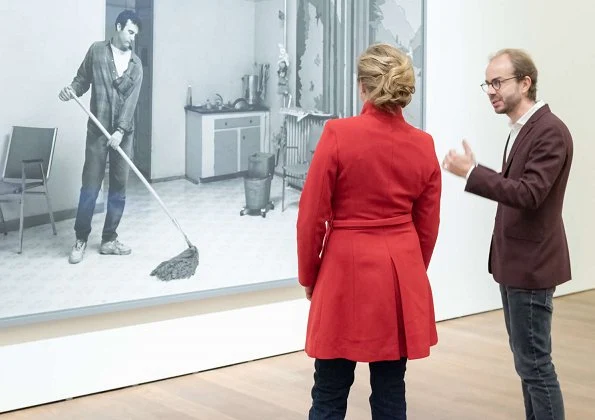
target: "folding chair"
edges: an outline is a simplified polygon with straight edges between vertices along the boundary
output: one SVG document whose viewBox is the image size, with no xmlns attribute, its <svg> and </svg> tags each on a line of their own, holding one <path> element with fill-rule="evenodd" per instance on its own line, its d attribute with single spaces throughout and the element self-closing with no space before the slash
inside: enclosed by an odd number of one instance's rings
<svg viewBox="0 0 595 420">
<path fill-rule="evenodd" d="M 57 128 L 45 128 L 14 126 L 9 140 L 8 149 L 0 183 L 0 202 L 16 202 L 20 204 L 19 245 L 18 254 L 22 253 L 25 197 L 26 194 L 34 195 L 45 194 L 53 234 L 57 235 L 47 184 L 51 168 L 57 132 Z M 6 223 L 0 205 L 0 220 L 5 235 L 7 235 Z M 41 191 L 37 188 L 41 187 Z"/>
</svg>

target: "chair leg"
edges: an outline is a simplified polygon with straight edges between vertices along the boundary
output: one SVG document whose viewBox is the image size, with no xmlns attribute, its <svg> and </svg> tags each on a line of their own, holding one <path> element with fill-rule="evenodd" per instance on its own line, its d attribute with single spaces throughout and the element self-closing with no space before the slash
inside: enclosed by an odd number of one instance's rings
<svg viewBox="0 0 595 420">
<path fill-rule="evenodd" d="M 52 209 L 51 202 L 47 187 L 47 181 L 45 177 L 45 174 L 43 174 L 43 170 L 42 168 L 43 180 L 43 186 L 47 203 L 48 210 L 51 223 L 54 236 L 55 235 L 57 235 L 57 231 L 55 226 L 55 222 Z"/>
<path fill-rule="evenodd" d="M 286 174 L 285 170 L 283 170 L 283 174 L 282 189 L 282 212 L 286 211 L 285 210 L 285 194 L 286 178 Z"/>
<path fill-rule="evenodd" d="M 21 193 L 20 212 L 19 234 L 19 249 L 18 253 L 21 254 L 22 252 L 23 241 L 24 219 L 24 209 L 25 195 L 25 191 L 24 189 Z"/>
<path fill-rule="evenodd" d="M 7 234 L 7 230 L 5 221 L 2 210 L 1 205 L 0 207 L 0 221 L 2 222 L 3 232 L 6 237 Z"/>
</svg>

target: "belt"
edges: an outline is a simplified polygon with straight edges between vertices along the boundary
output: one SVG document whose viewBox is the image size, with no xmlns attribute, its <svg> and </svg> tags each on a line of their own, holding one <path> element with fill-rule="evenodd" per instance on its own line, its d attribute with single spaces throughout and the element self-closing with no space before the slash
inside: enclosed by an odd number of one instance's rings
<svg viewBox="0 0 595 420">
<path fill-rule="evenodd" d="M 327 223 L 326 230 L 323 240 L 322 248 L 319 257 L 322 258 L 331 232 L 335 229 L 362 229 L 378 227 L 392 226 L 404 224 L 412 222 L 412 214 L 405 214 L 399 216 L 383 219 L 347 219 L 331 220 Z"/>
<path fill-rule="evenodd" d="M 331 220 L 329 224 L 331 229 L 350 228 L 361 228 L 376 227 L 391 226 L 403 224 L 407 223 L 412 221 L 412 214 L 405 214 L 399 216 L 383 219 L 372 219 L 368 220 L 364 219 L 357 220 L 355 219 Z"/>
</svg>

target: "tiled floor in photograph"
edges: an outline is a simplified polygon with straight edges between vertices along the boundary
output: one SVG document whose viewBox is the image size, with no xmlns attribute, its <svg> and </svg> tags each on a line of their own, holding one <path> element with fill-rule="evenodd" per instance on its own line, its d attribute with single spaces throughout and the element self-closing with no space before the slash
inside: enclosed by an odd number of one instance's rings
<svg viewBox="0 0 595 420">
<path fill-rule="evenodd" d="M 152 185 L 200 253 L 200 262 L 196 274 L 189 279 L 164 282 L 150 276 L 150 272 L 162 261 L 170 259 L 186 249 L 184 238 L 143 184 L 131 173 L 127 195 L 127 206 L 118 231 L 120 240 L 133 248 L 130 256 L 105 256 L 98 253 L 101 234 L 105 213 L 95 214 L 93 221 L 93 228 L 84 260 L 78 265 L 69 265 L 67 258 L 74 240 L 73 219 L 57 222 L 58 235 L 53 237 L 50 224 L 25 229 L 23 254 L 16 254 L 18 233 L 13 231 L 6 236 L 0 234 L 0 318 L 163 296 L 292 278 L 297 276 L 295 229 L 299 192 L 288 187 L 285 212 L 281 212 L 281 179 L 275 176 L 271 189 L 271 198 L 276 207 L 265 216 L 240 216 L 240 210 L 245 205 L 244 180 L 240 178 L 197 185 L 185 180 L 156 183 Z"/>
</svg>

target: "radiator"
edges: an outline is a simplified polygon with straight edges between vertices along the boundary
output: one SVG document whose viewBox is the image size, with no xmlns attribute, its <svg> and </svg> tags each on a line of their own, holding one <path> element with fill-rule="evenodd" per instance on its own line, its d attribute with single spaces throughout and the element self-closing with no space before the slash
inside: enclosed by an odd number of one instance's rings
<svg viewBox="0 0 595 420">
<path fill-rule="evenodd" d="M 335 118 L 333 114 L 328 114 L 317 111 L 306 110 L 299 108 L 281 108 L 280 113 L 284 115 L 287 126 L 287 141 L 285 159 L 284 164 L 299 164 L 309 162 L 311 158 L 311 152 L 308 147 L 308 143 L 310 130 L 313 125 L 322 125 L 329 119 Z M 303 180 L 288 176 L 288 184 L 299 189 L 303 188 Z"/>
</svg>

